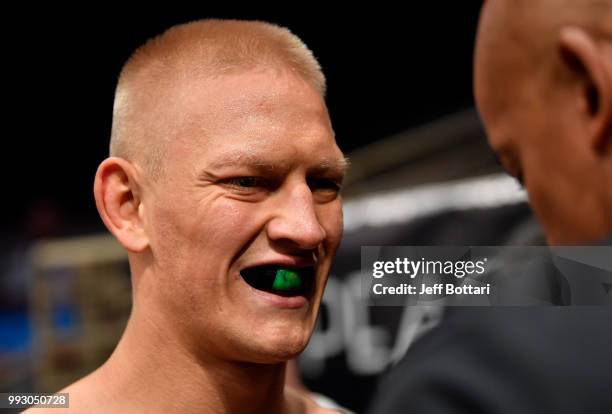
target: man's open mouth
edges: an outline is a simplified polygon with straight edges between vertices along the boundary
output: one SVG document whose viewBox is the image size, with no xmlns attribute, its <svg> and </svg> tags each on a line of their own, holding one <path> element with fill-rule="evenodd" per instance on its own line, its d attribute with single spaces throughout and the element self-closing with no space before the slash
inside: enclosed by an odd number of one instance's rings
<svg viewBox="0 0 612 414">
<path fill-rule="evenodd" d="M 239 272 L 247 284 L 256 289 L 282 296 L 309 296 L 313 285 L 314 275 L 314 267 L 310 266 L 297 268 L 279 265 L 264 265 L 244 269 Z"/>
</svg>

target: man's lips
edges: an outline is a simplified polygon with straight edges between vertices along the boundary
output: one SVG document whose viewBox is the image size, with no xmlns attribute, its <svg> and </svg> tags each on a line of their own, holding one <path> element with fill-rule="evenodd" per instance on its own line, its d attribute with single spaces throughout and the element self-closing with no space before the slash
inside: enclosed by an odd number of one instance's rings
<svg viewBox="0 0 612 414">
<path fill-rule="evenodd" d="M 258 265 L 241 269 L 240 274 L 245 282 L 255 289 L 282 296 L 310 296 L 314 280 L 315 271 L 314 266 L 295 266 L 283 264 L 269 263 L 271 264 Z"/>
</svg>

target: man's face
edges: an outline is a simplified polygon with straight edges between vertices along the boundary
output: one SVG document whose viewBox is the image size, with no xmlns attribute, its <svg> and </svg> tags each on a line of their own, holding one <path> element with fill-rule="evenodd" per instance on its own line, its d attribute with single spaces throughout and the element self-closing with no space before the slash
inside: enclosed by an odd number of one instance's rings
<svg viewBox="0 0 612 414">
<path fill-rule="evenodd" d="M 163 108 L 170 122 L 176 122 L 176 135 L 166 147 L 162 178 L 151 185 L 143 201 L 153 256 L 152 294 L 169 328 L 176 330 L 183 341 L 197 350 L 229 359 L 256 362 L 275 362 L 288 359 L 302 350 L 311 335 L 332 259 L 342 235 L 342 206 L 338 190 L 344 174 L 344 157 L 336 144 L 325 104 L 319 94 L 306 82 L 287 71 L 263 69 L 204 81 L 184 81 Z M 289 278 L 274 281 L 279 270 Z"/>
<path fill-rule="evenodd" d="M 512 2 L 502 0 L 486 1 L 482 11 L 477 39 L 475 59 L 475 93 L 477 105 L 486 129 L 491 146 L 508 172 L 523 182 L 529 196 L 531 206 L 546 232 L 549 242 L 553 244 L 581 241 L 589 237 L 582 218 L 589 212 L 583 207 L 590 202 L 585 191 L 593 186 L 585 175 L 585 160 L 589 158 L 574 142 L 581 135 L 569 97 L 564 89 L 552 90 L 544 72 L 538 67 L 541 63 L 528 51 L 528 36 L 538 36 L 529 23 L 513 21 Z M 518 37 L 510 30 L 520 30 L 523 37 Z"/>
</svg>

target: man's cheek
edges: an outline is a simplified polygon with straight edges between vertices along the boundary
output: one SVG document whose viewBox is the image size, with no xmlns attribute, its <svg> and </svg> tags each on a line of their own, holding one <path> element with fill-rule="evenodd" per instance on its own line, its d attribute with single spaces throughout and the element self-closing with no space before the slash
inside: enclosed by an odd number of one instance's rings
<svg viewBox="0 0 612 414">
<path fill-rule="evenodd" d="M 340 202 L 331 205 L 321 212 L 321 224 L 325 231 L 326 237 L 325 243 L 329 249 L 335 250 L 340 243 L 343 233 L 343 215 L 342 206 Z"/>
<path fill-rule="evenodd" d="M 237 248 L 241 248 L 245 241 L 255 236 L 258 231 L 262 229 L 258 213 L 259 210 L 258 205 L 235 200 L 225 199 L 215 203 L 208 208 L 207 213 L 202 219 L 208 222 L 207 228 L 208 238 L 219 242 L 226 243 L 233 242 Z"/>
</svg>

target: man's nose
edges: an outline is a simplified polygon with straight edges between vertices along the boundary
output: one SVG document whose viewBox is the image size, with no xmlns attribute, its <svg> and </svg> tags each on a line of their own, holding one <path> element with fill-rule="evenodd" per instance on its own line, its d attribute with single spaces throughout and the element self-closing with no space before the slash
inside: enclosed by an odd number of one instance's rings
<svg viewBox="0 0 612 414">
<path fill-rule="evenodd" d="M 278 241 L 286 241 L 299 248 L 311 250 L 316 248 L 326 238 L 326 233 L 324 229 L 321 225 L 317 216 L 315 204 L 312 193 L 308 185 L 304 183 L 305 184 L 296 186 L 286 193 L 276 199 L 275 213 L 273 218 L 269 222 L 267 226 L 267 233 L 271 240 Z"/>
</svg>

